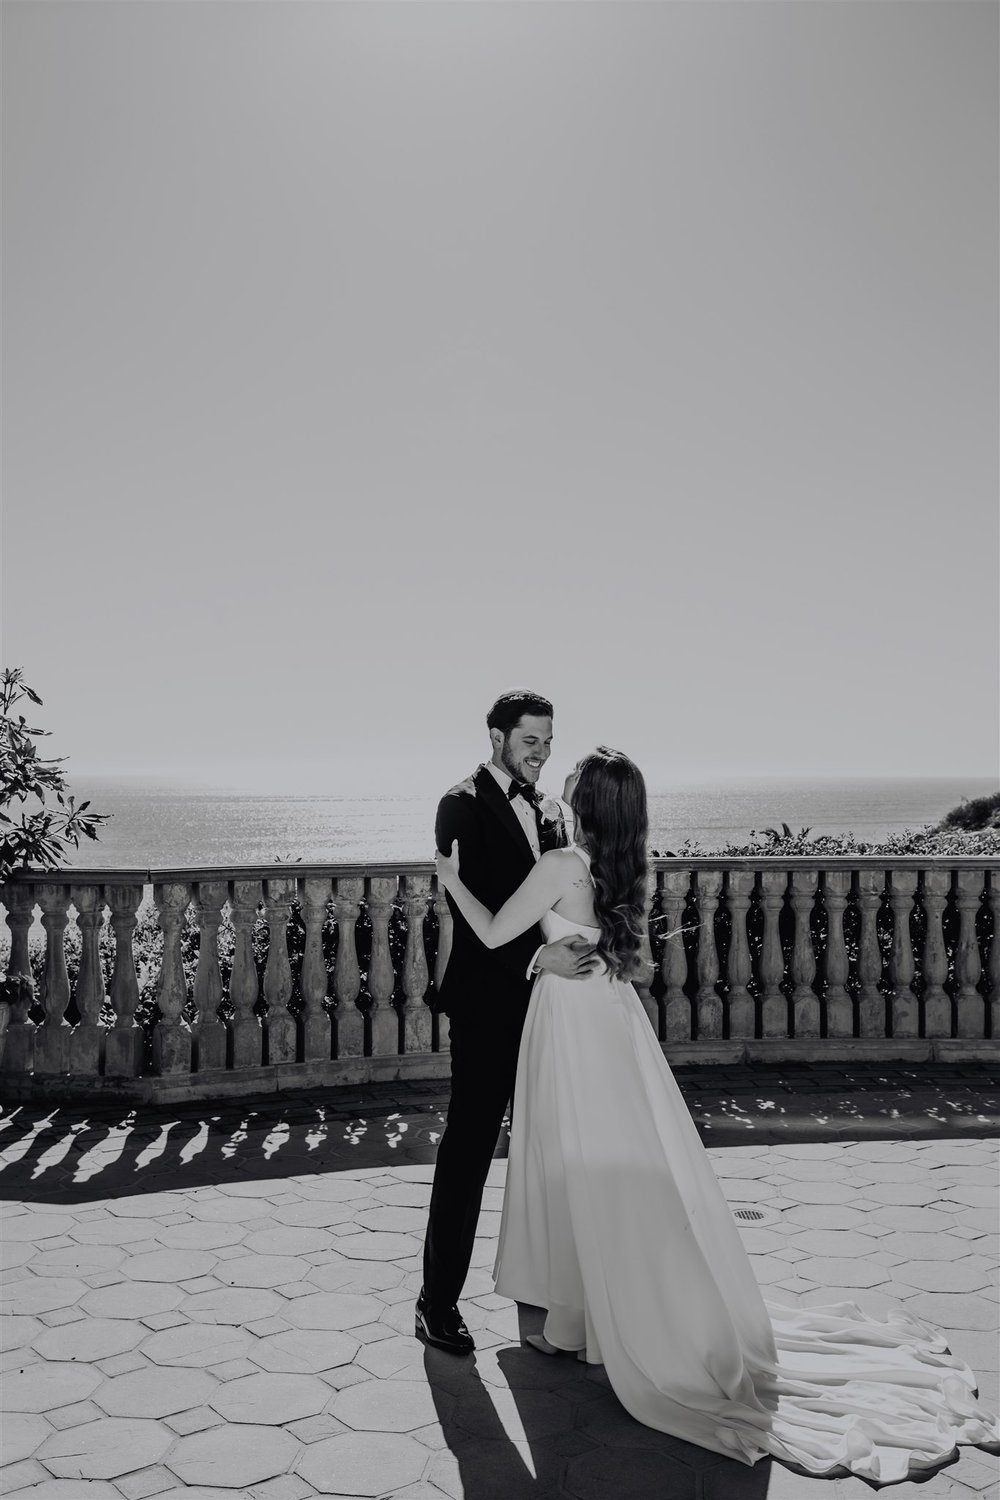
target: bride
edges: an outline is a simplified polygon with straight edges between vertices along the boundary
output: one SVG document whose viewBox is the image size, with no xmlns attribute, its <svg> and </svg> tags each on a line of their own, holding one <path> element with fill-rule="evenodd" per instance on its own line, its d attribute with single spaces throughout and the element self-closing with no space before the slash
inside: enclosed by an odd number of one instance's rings
<svg viewBox="0 0 1000 1500">
<path fill-rule="evenodd" d="M 949 1353 L 941 1334 L 895 1310 L 883 1323 L 850 1304 L 796 1309 L 765 1303 L 705 1150 L 630 979 L 638 965 L 646 895 L 647 796 L 640 771 L 624 754 L 601 746 L 581 760 L 567 780 L 563 797 L 575 815 L 575 844 L 543 854 L 518 890 L 494 916 L 462 884 L 456 850 L 437 856 L 438 877 L 485 946 L 500 947 L 540 921 L 547 942 L 575 933 L 596 944 L 604 968 L 581 982 L 543 973 L 532 993 L 519 1053 L 506 1185 L 495 1278 L 500 1294 L 548 1310 L 543 1335 L 528 1340 L 544 1353 L 571 1352 L 603 1366 L 621 1403 L 640 1422 L 749 1464 L 768 1454 L 817 1475 L 846 1470 L 882 1483 L 899 1480 L 947 1460 L 958 1443 L 996 1443 L 998 1423 L 977 1404 L 972 1372 Z"/>
</svg>

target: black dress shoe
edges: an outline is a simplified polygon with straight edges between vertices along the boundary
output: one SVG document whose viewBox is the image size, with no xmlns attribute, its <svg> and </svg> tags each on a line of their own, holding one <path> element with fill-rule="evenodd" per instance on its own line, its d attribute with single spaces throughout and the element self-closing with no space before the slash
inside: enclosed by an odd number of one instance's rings
<svg viewBox="0 0 1000 1500">
<path fill-rule="evenodd" d="M 430 1308 L 422 1292 L 416 1303 L 415 1326 L 416 1337 L 427 1344 L 453 1354 L 465 1354 L 473 1352 L 475 1344 L 457 1306 L 442 1309 Z"/>
</svg>

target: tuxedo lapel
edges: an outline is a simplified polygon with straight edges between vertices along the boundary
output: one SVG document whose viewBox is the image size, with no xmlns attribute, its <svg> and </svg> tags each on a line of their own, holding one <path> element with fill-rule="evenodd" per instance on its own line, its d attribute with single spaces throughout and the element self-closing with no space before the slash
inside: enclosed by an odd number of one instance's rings
<svg viewBox="0 0 1000 1500">
<path fill-rule="evenodd" d="M 533 854 L 525 832 L 507 798 L 488 769 L 483 764 L 474 775 L 473 783 L 482 802 L 506 832 L 524 861 L 533 863 Z"/>
</svg>

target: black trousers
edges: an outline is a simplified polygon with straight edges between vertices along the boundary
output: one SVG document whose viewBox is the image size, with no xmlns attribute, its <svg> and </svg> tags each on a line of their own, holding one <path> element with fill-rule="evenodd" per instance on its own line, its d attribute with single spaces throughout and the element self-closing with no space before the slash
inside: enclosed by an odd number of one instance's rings
<svg viewBox="0 0 1000 1500">
<path fill-rule="evenodd" d="M 519 1007 L 513 1016 L 508 1012 L 499 1022 L 494 1010 L 491 1025 L 485 1025 L 482 1011 L 450 1018 L 451 1052 L 451 1093 L 446 1126 L 438 1147 L 424 1249 L 424 1290 L 430 1306 L 445 1308 L 457 1303 L 468 1272 L 485 1183 L 508 1103 L 512 1100 L 524 1010 Z"/>
</svg>

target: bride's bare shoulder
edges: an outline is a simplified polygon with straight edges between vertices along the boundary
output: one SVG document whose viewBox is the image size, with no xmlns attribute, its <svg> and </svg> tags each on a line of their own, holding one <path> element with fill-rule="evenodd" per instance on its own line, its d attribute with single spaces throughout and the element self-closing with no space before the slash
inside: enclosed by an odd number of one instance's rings
<svg viewBox="0 0 1000 1500">
<path fill-rule="evenodd" d="M 552 870 L 565 878 L 567 886 L 574 885 L 589 886 L 591 882 L 587 867 L 573 848 L 567 847 L 547 851 L 541 855 L 540 862 L 545 862 Z"/>
</svg>

